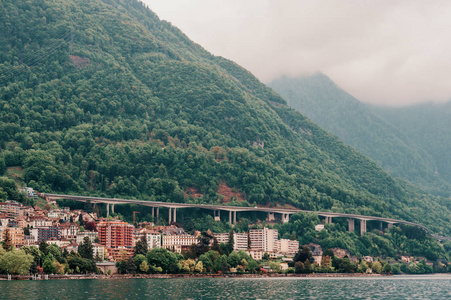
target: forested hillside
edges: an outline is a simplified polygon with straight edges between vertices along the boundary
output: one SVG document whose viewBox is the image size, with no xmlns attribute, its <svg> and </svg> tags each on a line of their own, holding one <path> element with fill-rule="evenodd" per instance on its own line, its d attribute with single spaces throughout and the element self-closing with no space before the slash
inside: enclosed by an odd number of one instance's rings
<svg viewBox="0 0 451 300">
<path fill-rule="evenodd" d="M 434 171 L 435 176 L 443 178 L 449 183 L 451 182 L 451 100 L 446 103 L 430 103 L 422 104 L 401 108 L 375 107 L 372 109 L 377 115 L 403 132 L 420 147 L 429 153 L 435 162 L 436 167 Z M 451 189 L 448 184 L 448 194 L 451 195 Z"/>
<path fill-rule="evenodd" d="M 8 0 L 0 2 L 0 112 L 0 172 L 5 173 L 13 167 L 24 171 L 17 180 L 42 192 L 56 192 L 183 202 L 220 203 L 224 200 L 218 192 L 219 185 L 224 184 L 241 194 L 245 200 L 232 199 L 232 204 L 247 205 L 291 205 L 299 208 L 354 212 L 394 217 L 423 223 L 439 233 L 450 233 L 450 206 L 444 199 L 431 197 L 402 182 L 397 182 L 374 163 L 288 106 L 282 98 L 257 80 L 254 76 L 231 61 L 211 55 L 170 24 L 161 20 L 139 1 L 133 0 L 40 0 Z"/>
<path fill-rule="evenodd" d="M 449 173 L 451 161 L 450 153 L 451 145 L 451 110 L 445 106 L 435 105 L 425 105 L 408 108 L 378 108 L 364 104 L 340 88 L 326 76 L 322 74 L 295 78 L 282 77 L 268 84 L 287 100 L 289 105 L 299 111 L 324 128 L 336 135 L 347 144 L 352 146 L 372 159 L 385 170 L 393 176 L 406 179 L 429 192 L 446 197 L 451 197 L 451 177 Z"/>
</svg>

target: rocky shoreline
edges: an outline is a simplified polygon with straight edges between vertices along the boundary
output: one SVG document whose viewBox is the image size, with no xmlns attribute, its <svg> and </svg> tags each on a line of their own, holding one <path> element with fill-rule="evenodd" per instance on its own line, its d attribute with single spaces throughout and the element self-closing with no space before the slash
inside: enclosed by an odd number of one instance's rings
<svg viewBox="0 0 451 300">
<path fill-rule="evenodd" d="M 302 278 L 315 278 L 352 277 L 371 277 L 394 276 L 390 274 L 373 274 L 351 273 L 313 273 L 309 274 L 134 274 L 136 275 L 129 274 L 119 275 L 121 274 L 109 275 L 48 275 L 48 279 L 45 279 L 43 275 L 40 280 L 62 280 L 99 279 L 106 280 L 129 279 L 136 279 L 140 278 L 157 279 L 184 278 L 288 278 L 286 277 L 295 278 L 297 277 Z M 11 280 L 33 280 L 32 276 L 28 275 L 11 275 Z M 8 280 L 7 275 L 0 275 L 0 280 Z"/>
</svg>

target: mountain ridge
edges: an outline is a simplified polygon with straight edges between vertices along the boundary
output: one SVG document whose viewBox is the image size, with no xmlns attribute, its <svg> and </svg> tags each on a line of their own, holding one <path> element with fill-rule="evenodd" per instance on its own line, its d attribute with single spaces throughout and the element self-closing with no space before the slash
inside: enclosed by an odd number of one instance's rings
<svg viewBox="0 0 451 300">
<path fill-rule="evenodd" d="M 421 186 L 428 191 L 444 196 L 450 196 L 450 184 L 443 178 L 436 176 L 437 165 L 439 164 L 430 152 L 414 139 L 404 125 L 403 129 L 393 121 L 395 117 L 389 117 L 389 112 L 395 110 L 401 111 L 404 109 L 378 108 L 363 103 L 339 87 L 326 76 L 322 74 L 317 75 L 294 78 L 283 77 L 268 84 L 285 97 L 291 106 L 298 110 L 302 110 L 308 117 L 339 137 L 346 143 L 354 147 L 372 159 L 393 176 L 403 178 Z"/>
</svg>

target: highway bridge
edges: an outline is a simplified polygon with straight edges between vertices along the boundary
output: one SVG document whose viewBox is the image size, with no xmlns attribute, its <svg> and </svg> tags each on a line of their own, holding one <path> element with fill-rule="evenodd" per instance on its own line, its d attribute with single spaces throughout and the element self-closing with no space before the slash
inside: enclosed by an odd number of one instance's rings
<svg viewBox="0 0 451 300">
<path fill-rule="evenodd" d="M 159 207 L 169 208 L 168 220 L 169 218 L 169 223 L 176 222 L 176 210 L 183 208 L 200 208 L 214 211 L 214 216 L 219 218 L 221 211 L 229 212 L 229 224 L 236 224 L 236 216 L 237 212 L 264 212 L 268 214 L 268 220 L 275 220 L 275 214 L 281 214 L 283 224 L 289 221 L 290 216 L 299 212 L 306 213 L 314 213 L 325 218 L 326 223 L 332 223 L 332 218 L 348 218 L 348 230 L 352 233 L 355 229 L 355 220 L 360 220 L 360 234 L 363 235 L 367 230 L 367 221 L 379 221 L 381 225 L 385 222 L 390 229 L 394 224 L 404 224 L 413 225 L 422 228 L 433 237 L 439 240 L 451 240 L 451 238 L 432 234 L 429 229 L 422 225 L 407 221 L 381 217 L 360 215 L 356 214 L 339 213 L 296 209 L 283 208 L 251 207 L 199 204 L 150 201 L 140 200 L 112 198 L 96 197 L 72 195 L 54 194 L 43 193 L 38 195 L 47 200 L 65 199 L 83 202 L 100 203 L 106 204 L 107 215 L 109 215 L 111 204 L 111 210 L 114 214 L 114 204 L 134 204 L 152 207 L 152 216 L 159 218 Z"/>
</svg>

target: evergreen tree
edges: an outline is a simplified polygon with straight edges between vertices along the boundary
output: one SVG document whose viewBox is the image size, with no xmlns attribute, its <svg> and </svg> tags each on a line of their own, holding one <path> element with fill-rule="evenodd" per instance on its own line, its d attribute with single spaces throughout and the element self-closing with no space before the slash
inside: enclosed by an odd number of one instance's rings
<svg viewBox="0 0 451 300">
<path fill-rule="evenodd" d="M 82 258 L 93 260 L 93 247 L 89 237 L 85 237 L 82 243 L 81 242 L 78 248 L 78 252 Z"/>
<path fill-rule="evenodd" d="M 234 232 L 232 228 L 229 233 L 227 245 L 226 243 L 226 254 L 228 255 L 233 252 L 234 246 Z"/>
<path fill-rule="evenodd" d="M 12 240 L 11 235 L 10 237 L 10 232 L 9 228 L 6 228 L 4 235 L 3 248 L 4 249 L 7 251 L 11 251 L 13 249 Z"/>
<path fill-rule="evenodd" d="M 139 254 L 146 255 L 148 251 L 148 247 L 147 240 L 145 236 L 144 236 L 136 243 L 134 251 L 134 256 L 139 255 Z"/>
<path fill-rule="evenodd" d="M 43 254 L 45 257 L 49 252 L 48 248 L 49 246 L 45 241 L 41 241 L 39 245 L 39 249 Z"/>
</svg>

